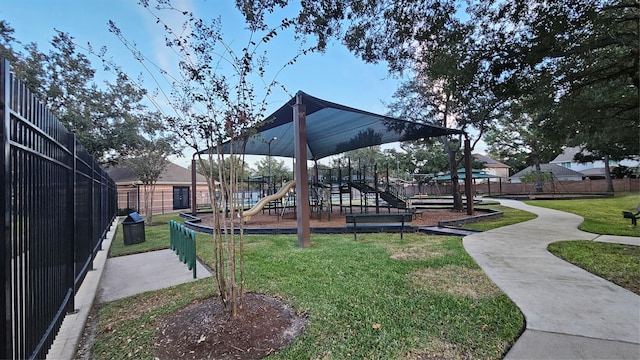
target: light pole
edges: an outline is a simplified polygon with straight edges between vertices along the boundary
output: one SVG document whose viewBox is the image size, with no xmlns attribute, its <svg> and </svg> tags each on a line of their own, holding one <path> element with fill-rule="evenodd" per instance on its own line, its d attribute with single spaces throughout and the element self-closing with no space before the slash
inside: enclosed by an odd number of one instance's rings
<svg viewBox="0 0 640 360">
<path fill-rule="evenodd" d="M 268 143 L 268 195 L 272 195 L 271 186 L 271 142 L 278 139 L 274 136 Z"/>
</svg>

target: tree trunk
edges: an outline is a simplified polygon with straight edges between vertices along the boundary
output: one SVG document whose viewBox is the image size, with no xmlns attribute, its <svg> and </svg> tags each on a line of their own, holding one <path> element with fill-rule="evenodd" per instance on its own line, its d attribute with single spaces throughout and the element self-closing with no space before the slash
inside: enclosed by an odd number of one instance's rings
<svg viewBox="0 0 640 360">
<path fill-rule="evenodd" d="M 457 171 L 456 149 L 453 149 L 450 142 L 448 138 L 443 136 L 442 140 L 449 159 L 449 168 L 451 176 L 452 187 L 453 205 L 454 210 L 462 211 L 464 210 L 459 185 L 459 179 Z"/>
<path fill-rule="evenodd" d="M 611 174 L 609 163 L 610 159 L 609 155 L 605 155 L 604 158 L 604 163 L 605 177 L 607 181 L 607 192 L 612 193 L 614 192 L 613 181 Z"/>
<path fill-rule="evenodd" d="M 543 192 L 543 181 L 542 177 L 541 172 L 540 160 L 538 156 L 535 156 L 534 158 L 536 182 L 535 187 L 536 192 L 540 193 Z"/>
<path fill-rule="evenodd" d="M 146 194 L 147 198 L 145 200 L 145 206 L 147 207 L 145 210 L 147 217 L 149 225 L 153 225 L 153 200 L 155 189 L 155 184 L 151 184 L 146 187 L 147 189 L 148 187 L 148 193 Z"/>
</svg>

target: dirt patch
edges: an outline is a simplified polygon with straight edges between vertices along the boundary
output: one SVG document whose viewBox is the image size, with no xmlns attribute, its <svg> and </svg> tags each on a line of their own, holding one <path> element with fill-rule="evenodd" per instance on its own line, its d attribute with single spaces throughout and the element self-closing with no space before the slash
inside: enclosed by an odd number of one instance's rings
<svg viewBox="0 0 640 360">
<path fill-rule="evenodd" d="M 260 359 L 288 346 L 302 331 L 306 324 L 306 319 L 297 315 L 292 308 L 275 298 L 263 294 L 247 293 L 243 308 L 236 317 L 232 317 L 225 311 L 219 298 L 215 297 L 199 300 L 184 308 L 173 313 L 159 322 L 154 341 L 155 354 L 160 359 Z"/>
<path fill-rule="evenodd" d="M 420 243 L 414 243 L 410 245 L 403 246 L 400 244 L 395 243 L 391 245 L 388 245 L 388 250 L 391 254 L 391 259 L 402 260 L 424 260 L 446 256 L 449 252 L 442 244 L 445 240 L 440 237 L 432 237 Z"/>
<path fill-rule="evenodd" d="M 474 269 L 458 266 L 445 266 L 440 268 L 423 268 L 416 271 L 411 274 L 414 285 L 427 289 L 434 289 L 448 293 L 452 295 L 473 298 L 489 297 L 498 295 L 501 293 L 498 287 L 479 269 Z"/>
<path fill-rule="evenodd" d="M 454 345 L 435 338 L 430 343 L 427 350 L 422 351 L 412 352 L 407 354 L 407 358 L 411 360 L 458 360 L 458 359 L 462 360 L 471 359 L 471 356 L 463 352 Z"/>
</svg>

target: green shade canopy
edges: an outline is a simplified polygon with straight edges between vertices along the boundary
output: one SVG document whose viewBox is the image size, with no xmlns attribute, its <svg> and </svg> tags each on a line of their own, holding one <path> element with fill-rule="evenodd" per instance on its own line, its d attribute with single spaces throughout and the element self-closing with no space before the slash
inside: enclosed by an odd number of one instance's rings
<svg viewBox="0 0 640 360">
<path fill-rule="evenodd" d="M 401 141 L 408 141 L 453 134 L 463 134 L 460 130 L 418 123 L 394 118 L 352 108 L 317 98 L 302 92 L 297 92 L 306 108 L 307 150 L 307 160 L 317 160 L 329 156 L 365 147 Z M 256 129 L 256 133 L 249 138 L 246 148 L 245 154 L 294 157 L 294 145 L 293 106 L 296 102 L 296 96 L 286 103 L 272 114 L 266 118 L 264 124 Z M 222 149 L 228 152 L 228 142 Z M 274 138 L 278 138 L 272 141 L 269 147 L 269 141 Z"/>
</svg>

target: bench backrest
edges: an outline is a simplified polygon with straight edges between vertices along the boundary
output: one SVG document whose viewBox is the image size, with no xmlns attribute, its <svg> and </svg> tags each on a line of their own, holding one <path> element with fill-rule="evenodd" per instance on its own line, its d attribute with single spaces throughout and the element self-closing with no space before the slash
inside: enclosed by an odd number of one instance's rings
<svg viewBox="0 0 640 360">
<path fill-rule="evenodd" d="M 346 223 L 408 223 L 412 221 L 413 216 L 409 213 L 390 213 L 386 214 L 347 214 L 345 217 Z"/>
</svg>

